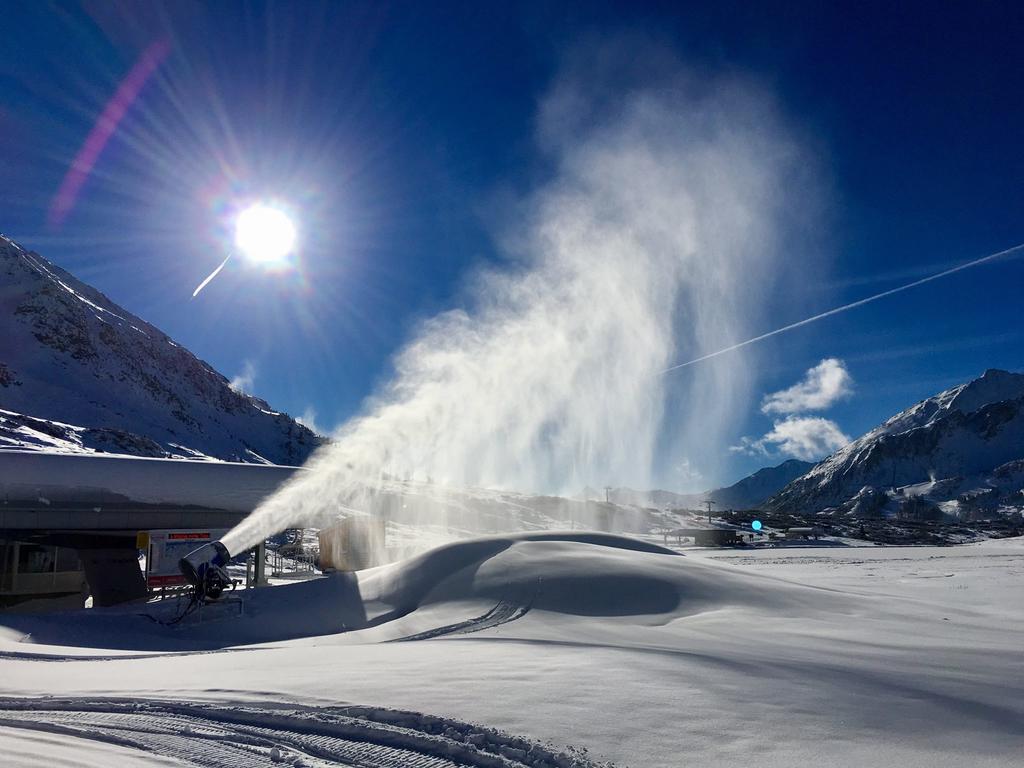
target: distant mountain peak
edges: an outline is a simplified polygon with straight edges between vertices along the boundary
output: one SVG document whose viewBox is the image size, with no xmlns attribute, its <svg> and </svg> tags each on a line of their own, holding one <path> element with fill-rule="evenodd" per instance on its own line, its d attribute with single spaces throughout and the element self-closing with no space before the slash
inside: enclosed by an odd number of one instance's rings
<svg viewBox="0 0 1024 768">
<path fill-rule="evenodd" d="M 664 509 L 699 509 L 709 500 L 721 510 L 730 509 L 750 509 L 756 507 L 783 488 L 788 483 L 808 471 L 815 464 L 797 459 L 789 459 L 776 466 L 763 468 L 727 487 L 714 489 L 699 493 L 679 493 L 662 490 L 643 491 L 620 487 L 605 490 L 585 487 L 580 495 L 581 499 L 603 501 L 607 497 L 609 501 L 616 504 Z"/>
<path fill-rule="evenodd" d="M 707 492 L 706 497 L 715 502 L 720 508 L 747 509 L 757 507 L 792 481 L 801 476 L 814 467 L 814 463 L 796 459 L 789 459 L 778 465 L 760 469 L 730 486 Z"/>
<path fill-rule="evenodd" d="M 979 377 L 955 389 L 955 395 L 949 400 L 948 410 L 959 410 L 965 413 L 973 412 L 984 404 L 1013 399 L 1024 396 L 1024 375 L 997 369 L 988 369 Z"/>
</svg>

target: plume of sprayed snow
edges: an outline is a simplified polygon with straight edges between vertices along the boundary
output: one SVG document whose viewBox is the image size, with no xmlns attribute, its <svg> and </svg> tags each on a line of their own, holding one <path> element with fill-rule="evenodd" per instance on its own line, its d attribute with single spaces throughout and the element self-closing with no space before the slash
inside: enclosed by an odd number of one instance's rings
<svg viewBox="0 0 1024 768">
<path fill-rule="evenodd" d="M 296 422 L 306 427 L 318 435 L 324 435 L 328 432 L 318 422 L 318 415 L 316 409 L 311 406 L 307 406 L 302 415 L 295 418 Z"/>
<path fill-rule="evenodd" d="M 577 59 L 556 84 L 540 111 L 539 138 L 555 169 L 553 179 L 523 205 L 506 265 L 481 273 L 473 283 L 467 307 L 431 318 L 396 356 L 394 378 L 309 461 L 308 469 L 270 498 L 224 540 L 234 553 L 285 527 L 322 524 L 353 511 L 386 515 L 413 507 L 420 518 L 443 524 L 453 509 L 465 510 L 467 497 L 456 489 L 487 487 L 557 493 L 610 483 L 646 487 L 661 452 L 675 466 L 696 464 L 704 447 L 716 444 L 749 401 L 751 384 L 743 356 L 717 359 L 690 371 L 683 382 L 660 374 L 680 354 L 697 354 L 741 339 L 768 293 L 778 265 L 778 222 L 800 157 L 769 101 L 741 82 L 725 78 L 699 81 L 664 60 L 633 70 L 616 64 L 633 59 L 605 51 Z M 675 405 L 666 424 L 666 402 L 670 393 Z"/>
<path fill-rule="evenodd" d="M 255 366 L 251 360 L 245 360 L 242 372 L 233 377 L 229 383 L 229 387 L 234 391 L 245 394 L 249 394 L 253 391 L 256 374 Z"/>
</svg>

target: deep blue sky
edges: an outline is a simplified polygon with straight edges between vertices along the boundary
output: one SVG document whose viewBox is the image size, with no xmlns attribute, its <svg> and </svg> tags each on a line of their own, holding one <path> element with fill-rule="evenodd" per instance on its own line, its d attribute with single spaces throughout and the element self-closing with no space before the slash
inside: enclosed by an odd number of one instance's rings
<svg viewBox="0 0 1024 768">
<path fill-rule="evenodd" d="M 388 373 L 388 360 L 419 320 L 459 301 L 461 284 L 473 266 L 502 258 L 494 243 L 493 220 L 502 200 L 528 191 L 550 172 L 534 141 L 536 108 L 567 53 L 581 38 L 628 34 L 669 46 L 695 71 L 736 71 L 762 82 L 812 146 L 829 188 L 828 279 L 809 278 L 807 306 L 777 308 L 775 326 L 898 284 L 940 267 L 1024 242 L 1024 4 L 1018 3 L 324 3 L 42 3 L 4 3 L 5 50 L 0 60 L 0 230 L 66 268 L 172 336 L 230 377 L 253 365 L 253 392 L 296 416 L 312 406 L 322 427 L 342 422 Z M 1017 258 L 958 275 L 766 342 L 758 392 L 788 387 L 825 356 L 844 359 L 856 392 L 824 414 L 855 436 L 910 403 L 992 367 L 1024 367 L 1024 259 Z M 188 300 L 193 288 L 223 257 L 217 217 L 231 199 L 273 193 L 300 209 L 302 277 L 273 277 L 234 263 L 196 301 Z M 165 37 L 172 52 L 132 105 L 61 226 L 47 224 L 47 210 L 70 163 L 117 85 L 149 44 Z M 731 480 L 769 460 L 735 453 L 717 481 Z M 772 426 L 754 404 L 742 434 L 757 436 Z"/>
</svg>

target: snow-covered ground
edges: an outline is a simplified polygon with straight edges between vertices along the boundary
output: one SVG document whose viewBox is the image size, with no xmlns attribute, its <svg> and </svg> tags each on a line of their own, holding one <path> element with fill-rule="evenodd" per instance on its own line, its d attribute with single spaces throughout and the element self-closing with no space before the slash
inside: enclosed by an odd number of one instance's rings
<svg viewBox="0 0 1024 768">
<path fill-rule="evenodd" d="M 210 608 L 171 627 L 152 620 L 173 618 L 174 604 L 41 616 L 0 615 L 0 752 L 4 765 L 273 765 L 566 765 L 587 760 L 633 766 L 1018 766 L 1024 753 L 1024 598 L 1024 540 L 1012 539 L 949 548 L 781 547 L 750 551 L 691 549 L 680 555 L 637 540 L 577 533 L 520 534 L 454 542 L 406 561 L 353 576 L 339 576 L 245 592 L 243 604 Z"/>
</svg>

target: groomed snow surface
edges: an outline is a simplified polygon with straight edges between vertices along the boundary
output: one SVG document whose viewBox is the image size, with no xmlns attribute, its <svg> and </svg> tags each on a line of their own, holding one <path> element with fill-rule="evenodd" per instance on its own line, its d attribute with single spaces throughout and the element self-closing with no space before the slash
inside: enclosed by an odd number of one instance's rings
<svg viewBox="0 0 1024 768">
<path fill-rule="evenodd" d="M 35 616 L 0 613 L 0 764 L 12 765 L 570 766 L 612 762 L 620 766 L 922 766 L 1020 766 L 1024 751 L 1024 540 L 1004 540 L 947 548 L 817 547 L 673 552 L 631 538 L 578 533 L 519 534 L 457 542 L 384 568 L 242 593 L 242 602 L 213 606 L 169 626 L 179 607 L 173 603 Z"/>
</svg>

